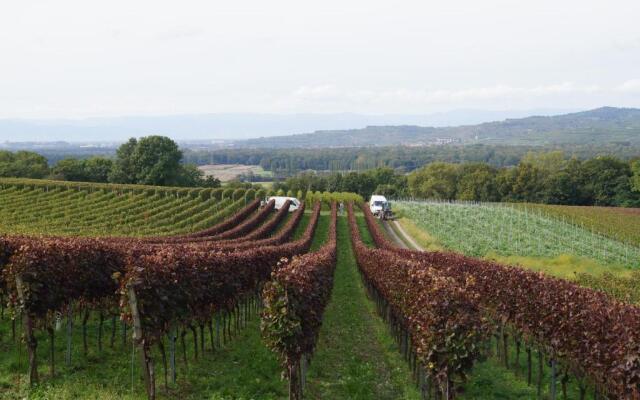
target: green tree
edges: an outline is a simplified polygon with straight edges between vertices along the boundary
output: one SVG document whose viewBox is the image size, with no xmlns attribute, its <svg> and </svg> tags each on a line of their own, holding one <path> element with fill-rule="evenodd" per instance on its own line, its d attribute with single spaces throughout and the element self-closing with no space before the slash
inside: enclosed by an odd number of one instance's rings
<svg viewBox="0 0 640 400">
<path fill-rule="evenodd" d="M 362 196 L 368 198 L 375 189 L 377 185 L 375 181 L 371 176 L 367 174 L 354 172 L 350 172 L 342 178 L 342 192 L 350 192 L 357 193 Z"/>
<path fill-rule="evenodd" d="M 458 177 L 458 167 L 454 164 L 439 162 L 434 162 L 421 169 L 416 171 L 409 175 L 408 180 L 409 190 L 413 196 L 423 198 L 442 199 L 451 200 L 456 198 L 456 189 Z"/>
<path fill-rule="evenodd" d="M 150 185 L 179 186 L 203 186 L 216 187 L 216 180 L 204 181 L 202 172 L 193 165 L 189 164 L 185 165 L 181 164 L 182 154 L 177 144 L 168 137 L 158 136 L 148 136 L 138 139 L 132 138 L 118 148 L 115 162 L 109 176 L 109 181 L 117 183 L 130 183 Z"/>
<path fill-rule="evenodd" d="M 601 206 L 616 206 L 623 205 L 634 200 L 635 196 L 631 191 L 631 180 L 632 174 L 630 165 L 615 158 L 607 156 L 608 157 L 599 157 L 585 161 L 582 169 L 585 185 L 585 190 L 591 204 Z"/>
<path fill-rule="evenodd" d="M 92 157 L 83 161 L 83 165 L 84 173 L 86 181 L 93 182 L 108 182 L 108 177 L 113 168 L 114 164 L 112 160 L 102 157 Z"/>
<path fill-rule="evenodd" d="M 121 145 L 116 152 L 116 160 L 109 176 L 109 182 L 130 184 L 136 183 L 137 178 L 133 163 L 133 154 L 137 146 L 138 142 L 135 138 L 130 138 L 127 142 Z"/>
<path fill-rule="evenodd" d="M 481 163 L 468 163 L 461 166 L 459 172 L 459 176 L 457 184 L 456 195 L 458 200 L 483 201 L 499 201 L 499 197 L 497 189 L 496 178 L 497 170 L 487 164 Z"/>
<path fill-rule="evenodd" d="M 515 169 L 515 173 L 511 193 L 510 200 L 524 202 L 539 202 L 543 199 L 544 183 L 544 176 L 542 171 L 533 165 L 528 163 L 520 163 Z"/>
<path fill-rule="evenodd" d="M 113 167 L 113 161 L 109 159 L 101 157 L 93 157 L 83 160 L 72 158 L 66 158 L 59 161 L 52 167 L 52 178 L 57 179 L 72 181 L 101 182 L 108 182 L 108 177 Z"/>
<path fill-rule="evenodd" d="M 495 180 L 497 195 L 500 201 L 508 201 L 512 199 L 512 195 L 513 187 L 515 181 L 516 175 L 516 168 L 503 168 L 498 171 L 496 175 Z"/>
<path fill-rule="evenodd" d="M 402 194 L 400 193 L 395 185 L 385 184 L 379 184 L 376 188 L 374 192 L 374 193 L 378 195 L 382 195 L 388 198 L 396 198 L 401 196 Z"/>
<path fill-rule="evenodd" d="M 21 177 L 26 178 L 41 179 L 47 176 L 50 172 L 47 159 L 41 155 L 33 152 L 25 151 L 19 151 L 14 153 L 7 151 L 0 151 L 0 176 L 5 177 Z"/>
<path fill-rule="evenodd" d="M 551 151 L 547 152 L 529 152 L 521 159 L 520 163 L 529 164 L 541 171 L 550 174 L 558 172 L 565 168 L 566 161 L 565 156 L 563 151 Z"/>
<path fill-rule="evenodd" d="M 631 179 L 631 186 L 634 191 L 639 192 L 640 192 L 640 160 L 635 160 L 635 161 L 631 163 L 632 176 Z"/>
<path fill-rule="evenodd" d="M 174 141 L 167 137 L 159 136 L 148 136 L 140 139 L 132 152 L 130 160 L 135 176 L 136 183 L 148 185 L 178 185 L 181 173 L 180 162 L 182 154 L 177 145 Z"/>
<path fill-rule="evenodd" d="M 192 187 L 196 186 L 219 187 L 219 180 L 218 182 L 218 186 L 208 186 L 207 183 L 215 184 L 215 181 L 210 181 L 208 182 L 203 179 L 204 173 L 193 164 L 189 164 L 185 165 L 178 165 L 178 169 L 177 176 L 171 185 Z"/>
<path fill-rule="evenodd" d="M 582 163 L 578 160 L 573 158 L 567 162 L 562 170 L 551 173 L 544 178 L 543 203 L 553 204 L 584 205 L 588 203 L 584 193 L 584 181 L 582 171 Z"/>
<path fill-rule="evenodd" d="M 343 191 L 342 180 L 343 177 L 341 173 L 332 173 L 327 179 L 327 191 L 334 192 L 336 192 Z"/>
<path fill-rule="evenodd" d="M 211 175 L 210 175 L 205 178 L 203 183 L 202 184 L 203 186 L 213 188 L 220 188 L 221 186 L 221 181 L 217 178 Z"/>
<path fill-rule="evenodd" d="M 59 161 L 53 166 L 52 170 L 53 178 L 56 179 L 72 181 L 85 181 L 86 179 L 83 161 L 73 158 L 66 158 Z"/>
</svg>

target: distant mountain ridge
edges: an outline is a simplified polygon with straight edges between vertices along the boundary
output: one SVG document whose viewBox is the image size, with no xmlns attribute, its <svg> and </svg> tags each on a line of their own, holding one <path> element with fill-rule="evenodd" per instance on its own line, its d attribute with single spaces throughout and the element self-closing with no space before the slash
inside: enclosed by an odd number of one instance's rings
<svg viewBox="0 0 640 400">
<path fill-rule="evenodd" d="M 508 118 L 518 118 L 535 114 L 552 115 L 568 112 L 559 109 L 508 110 L 496 111 L 473 109 L 463 109 L 429 114 L 393 114 L 373 115 L 350 113 L 265 114 L 253 113 L 224 113 L 177 115 L 108 117 L 73 119 L 0 119 L 0 143 L 7 141 L 18 142 L 66 141 L 71 142 L 123 142 L 129 138 L 157 134 L 168 136 L 177 141 L 208 140 L 239 140 L 253 138 L 299 134 L 321 130 L 353 129 L 367 126 L 379 125 L 452 126 L 474 124 Z"/>
<path fill-rule="evenodd" d="M 408 146 L 435 145 L 452 143 L 461 144 L 482 143 L 486 144 L 519 145 L 587 144 L 626 143 L 633 145 L 640 145 L 640 109 L 630 108 L 603 107 L 591 110 L 551 116 L 536 116 L 452 127 L 427 127 L 411 125 L 391 126 L 369 126 L 360 129 L 330 130 L 317 131 L 312 133 L 235 141 L 236 147 L 275 148 L 298 147 L 347 147 L 403 145 Z"/>
</svg>

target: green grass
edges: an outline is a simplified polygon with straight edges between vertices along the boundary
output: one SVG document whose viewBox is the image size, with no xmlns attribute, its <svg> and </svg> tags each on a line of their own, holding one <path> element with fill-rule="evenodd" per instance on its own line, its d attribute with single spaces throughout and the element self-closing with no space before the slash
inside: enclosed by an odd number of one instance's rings
<svg viewBox="0 0 640 400">
<path fill-rule="evenodd" d="M 526 355 L 524 343 L 521 347 L 519 362 L 516 368 L 516 347 L 511 338 L 508 351 L 509 357 L 509 368 L 505 367 L 503 362 L 495 354 L 496 341 L 492 340 L 490 344 L 491 356 L 475 365 L 464 388 L 464 392 L 460 399 L 488 400 L 515 399 L 521 400 L 530 399 L 537 399 L 538 359 L 538 351 L 532 347 L 532 385 L 527 384 L 527 375 Z M 541 385 L 542 399 L 550 399 L 551 375 L 551 369 L 548 359 L 543 358 L 543 364 Z M 569 373 L 566 387 L 568 399 L 579 399 L 579 386 L 573 374 Z M 562 398 L 561 381 L 564 369 L 558 363 L 556 379 L 556 391 L 558 400 Z M 593 399 L 593 387 L 588 387 L 585 399 Z"/>
<path fill-rule="evenodd" d="M 496 359 L 491 358 L 479 363 L 474 367 L 467 383 L 464 387 L 464 392 L 458 399 L 477 400 L 521 400 L 536 399 L 537 393 L 535 386 L 528 386 L 525 381 L 518 377 L 511 371 L 499 365 Z"/>
<path fill-rule="evenodd" d="M 64 358 L 66 345 L 65 325 L 56 334 L 56 376 L 52 379 L 49 373 L 49 340 L 39 332 L 38 360 L 41 384 L 29 390 L 26 374 L 28 364 L 24 345 L 18 346 L 11 341 L 10 324 L 6 318 L 0 324 L 2 339 L 0 346 L 0 399 L 146 399 L 140 371 L 139 358 L 136 350 L 134 364 L 131 363 L 133 347 L 130 338 L 123 344 L 119 322 L 114 349 L 109 348 L 111 320 L 105 322 L 105 341 L 102 353 L 98 353 L 97 342 L 98 323 L 96 318 L 92 318 L 88 326 L 89 352 L 87 358 L 83 355 L 80 321 L 76 318 L 73 336 L 73 354 L 71 367 L 66 367 Z M 191 334 L 186 336 L 188 367 L 183 364 L 180 340 L 177 345 L 177 385 L 169 384 L 169 392 L 164 391 L 162 362 L 158 352 L 154 352 L 157 375 L 156 385 L 160 399 L 180 398 L 185 399 L 239 399 L 243 398 L 280 399 L 286 395 L 286 384 L 279 379 L 280 366 L 277 359 L 262 343 L 259 331 L 259 318 L 254 314 L 246 328 L 240 330 L 235 338 L 221 349 L 210 350 L 209 337 L 205 329 L 206 347 L 205 354 L 195 361 L 193 357 L 193 340 Z"/>
<path fill-rule="evenodd" d="M 593 260 L 568 254 L 563 254 L 556 257 L 536 257 L 516 256 L 501 256 L 493 253 L 489 253 L 484 257 L 487 259 L 510 265 L 515 265 L 536 271 L 541 271 L 547 274 L 564 279 L 573 280 L 577 273 L 586 273 L 598 276 L 606 272 L 615 274 L 616 276 L 627 277 L 634 271 L 617 264 L 608 265 L 604 265 Z"/>
<path fill-rule="evenodd" d="M 330 221 L 330 216 L 321 214 L 318 223 L 311 246 L 310 251 L 315 251 L 319 249 L 326 241 L 328 237 L 328 233 Z"/>
<path fill-rule="evenodd" d="M 410 379 L 410 374 L 383 322 L 375 313 L 374 305 L 367 298 L 358 273 L 350 241 L 350 236 L 346 218 L 340 216 L 338 224 L 338 260 L 332 297 L 325 312 L 316 353 L 311 361 L 311 366 L 308 373 L 306 395 L 312 399 L 418 399 L 419 395 Z"/>
<path fill-rule="evenodd" d="M 364 217 L 361 213 L 356 213 L 356 221 L 363 243 L 370 247 L 376 247 L 372 237 L 367 225 L 366 221 Z"/>
<path fill-rule="evenodd" d="M 433 236 L 418 227 L 415 222 L 408 218 L 402 216 L 398 221 L 406 233 L 411 236 L 414 240 L 418 244 L 427 251 L 438 251 L 443 250 L 443 245 Z"/>
</svg>

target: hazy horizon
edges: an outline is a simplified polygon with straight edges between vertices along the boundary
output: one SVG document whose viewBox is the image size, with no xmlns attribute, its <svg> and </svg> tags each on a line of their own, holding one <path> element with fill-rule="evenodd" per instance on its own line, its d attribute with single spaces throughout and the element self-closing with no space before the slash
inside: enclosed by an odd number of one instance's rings
<svg viewBox="0 0 640 400">
<path fill-rule="evenodd" d="M 77 142 L 120 142 L 129 138 L 157 134 L 164 135 L 180 141 L 199 140 L 233 140 L 307 133 L 323 130 L 357 129 L 373 125 L 410 125 L 439 127 L 469 125 L 503 120 L 509 118 L 520 118 L 536 115 L 549 116 L 584 110 L 550 109 L 502 110 L 460 109 L 444 112 L 420 115 L 402 114 L 312 113 L 286 114 L 253 113 L 188 114 L 143 116 L 93 117 L 70 119 L 0 119 L 0 142 L 27 142 L 31 141 L 44 142 L 58 141 Z"/>
</svg>

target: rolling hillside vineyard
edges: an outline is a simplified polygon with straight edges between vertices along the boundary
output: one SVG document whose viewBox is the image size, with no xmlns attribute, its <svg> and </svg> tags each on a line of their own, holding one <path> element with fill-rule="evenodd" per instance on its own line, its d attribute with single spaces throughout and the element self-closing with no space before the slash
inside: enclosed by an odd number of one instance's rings
<svg viewBox="0 0 640 400">
<path fill-rule="evenodd" d="M 303 193 L 302 203 L 295 211 L 289 199 L 277 207 L 264 190 L 182 188 L 8 179 L 0 180 L 0 265 L 2 269 L 0 343 L 6 351 L 0 357 L 1 379 L 14 381 L 0 392 L 11 399 L 30 392 L 34 398 L 203 398 L 215 392 L 215 398 L 355 398 L 354 378 L 379 386 L 378 398 L 441 399 L 478 398 L 477 389 L 487 385 L 486 374 L 512 377 L 512 398 L 587 399 L 640 399 L 640 321 L 635 270 L 640 256 L 632 227 L 624 240 L 581 222 L 587 218 L 579 209 L 562 219 L 557 215 L 568 211 L 492 204 L 406 201 L 394 203 L 401 214 L 438 239 L 448 249 L 462 252 L 405 250 L 385 234 L 386 221 L 377 220 L 363 201 L 349 193 Z M 484 259 L 487 254 L 551 257 L 568 253 L 631 272 L 626 275 L 577 276 L 569 280 Z M 341 359 L 360 360 L 364 357 L 383 357 L 369 372 L 345 372 Z M 348 337 L 358 323 L 368 327 L 367 335 Z M 353 301 L 367 306 L 357 314 L 347 314 Z M 342 340 L 354 340 L 347 349 L 339 347 Z M 332 380 L 332 370 L 349 378 Z M 382 369 L 392 371 L 385 382 Z M 358 398 L 375 398 L 374 392 Z M 241 389 L 230 381 L 244 382 Z"/>
</svg>

